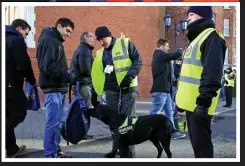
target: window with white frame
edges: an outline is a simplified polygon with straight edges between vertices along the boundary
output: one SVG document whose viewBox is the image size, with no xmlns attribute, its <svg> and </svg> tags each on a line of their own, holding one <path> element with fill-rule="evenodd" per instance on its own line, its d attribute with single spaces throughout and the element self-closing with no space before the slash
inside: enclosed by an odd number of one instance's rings
<svg viewBox="0 0 245 166">
<path fill-rule="evenodd" d="M 35 10 L 34 12 L 35 7 L 33 6 L 10 6 L 5 9 L 6 18 L 5 23 L 8 25 L 10 25 L 12 21 L 19 18 L 19 19 L 23 19 L 26 20 L 31 27 L 31 30 L 29 34 L 26 39 L 27 45 L 27 47 L 31 48 L 35 48 L 35 40 L 34 42 L 35 28 L 34 24 L 35 22 Z"/>
<path fill-rule="evenodd" d="M 224 19 L 224 31 L 223 32 L 224 36 L 229 36 L 229 19 Z"/>
<path fill-rule="evenodd" d="M 226 51 L 225 56 L 224 64 L 227 65 L 228 63 L 229 52 L 229 48 L 227 47 Z"/>
<path fill-rule="evenodd" d="M 231 9 L 230 6 L 224 6 L 223 9 Z"/>
<path fill-rule="evenodd" d="M 234 47 L 234 52 L 233 50 L 234 54 L 233 59 L 233 64 L 236 65 L 236 47 Z"/>
<path fill-rule="evenodd" d="M 212 19 L 215 24 L 216 19 L 215 21 L 215 15 L 213 15 Z"/>
<path fill-rule="evenodd" d="M 5 25 L 6 25 L 10 24 L 8 22 L 8 8 L 9 7 L 5 6 Z"/>
</svg>

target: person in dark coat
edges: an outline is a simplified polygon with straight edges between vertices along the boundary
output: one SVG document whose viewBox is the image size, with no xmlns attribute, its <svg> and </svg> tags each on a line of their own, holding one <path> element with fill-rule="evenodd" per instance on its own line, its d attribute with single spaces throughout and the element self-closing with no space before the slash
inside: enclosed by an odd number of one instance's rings
<svg viewBox="0 0 245 166">
<path fill-rule="evenodd" d="M 175 97 L 178 85 L 179 78 L 181 69 L 181 67 L 183 60 L 181 56 L 180 59 L 179 57 L 174 65 L 174 81 L 172 83 L 172 89 L 171 96 L 173 109 L 174 113 L 173 118 L 174 116 L 174 124 L 176 128 L 176 132 L 172 134 L 172 139 L 181 139 L 186 137 L 186 134 L 182 133 L 179 132 L 181 131 L 179 127 L 180 117 L 178 113 L 178 108 L 176 106 L 175 101 Z"/>
<path fill-rule="evenodd" d="M 221 88 L 219 99 L 223 99 L 221 100 L 226 101 L 225 89 L 224 85 L 225 85 L 224 75 L 225 77 L 226 70 L 224 70 L 222 79 Z"/>
<path fill-rule="evenodd" d="M 102 47 L 98 50 L 92 66 L 92 80 L 93 86 L 95 90 L 98 95 L 103 95 L 105 90 L 107 104 L 112 107 L 113 110 L 117 111 L 121 114 L 125 114 L 129 116 L 136 116 L 135 105 L 136 99 L 138 91 L 138 79 L 137 77 L 141 69 L 142 65 L 142 60 L 135 46 L 132 41 L 128 38 L 123 37 L 117 38 L 113 37 L 109 29 L 105 26 L 101 26 L 96 29 L 95 34 L 97 39 Z M 106 154 L 105 157 L 110 158 L 114 158 L 116 155 L 119 148 L 118 141 L 118 137 L 115 135 L 113 135 L 113 144 L 112 151 Z M 134 146 L 124 147 L 120 150 L 121 157 L 135 157 L 135 153 Z"/>
<path fill-rule="evenodd" d="M 180 79 L 176 96 L 176 104 L 179 109 L 186 111 L 187 124 L 191 142 L 194 152 L 196 158 L 213 158 L 213 146 L 211 138 L 211 120 L 217 106 L 218 98 L 218 91 L 221 87 L 221 82 L 223 70 L 226 48 L 227 50 L 226 43 L 222 34 L 215 29 L 215 25 L 212 19 L 213 15 L 212 6 L 191 6 L 187 11 L 188 18 L 187 37 L 190 43 L 184 54 L 184 60 L 181 69 Z M 200 35 L 204 33 L 208 35 Z M 196 71 L 192 69 L 196 67 Z M 200 70 L 197 70 L 197 65 Z M 197 44 L 199 48 L 196 48 Z"/>
<path fill-rule="evenodd" d="M 152 105 L 149 114 L 159 114 L 162 109 L 164 109 L 165 113 L 165 115 L 169 118 L 173 125 L 176 130 L 175 124 L 174 126 L 173 113 L 172 102 L 170 93 L 172 84 L 172 77 L 173 73 L 171 73 L 173 67 L 171 62 L 172 60 L 176 60 L 182 56 L 182 52 L 179 48 L 176 52 L 170 53 L 169 52 L 169 44 L 168 40 L 163 39 L 159 39 L 157 43 L 157 47 L 154 52 L 153 54 L 152 65 L 152 71 L 153 81 L 152 88 L 150 92 L 152 95 Z M 179 133 L 175 133 L 176 137 L 180 137 L 182 135 Z"/>
<path fill-rule="evenodd" d="M 46 111 L 46 117 L 44 133 L 44 154 L 45 158 L 59 158 L 70 157 L 61 152 L 60 143 L 60 131 L 62 127 L 62 123 L 64 123 L 66 119 L 65 109 L 66 105 L 66 94 L 68 91 L 68 83 L 73 84 L 76 80 L 75 76 L 68 72 L 68 67 L 64 49 L 63 42 L 70 36 L 74 29 L 74 23 L 68 18 L 61 18 L 56 21 L 55 27 L 47 27 L 42 30 L 37 43 L 37 56 L 38 64 L 40 71 L 39 82 L 40 80 L 40 87 L 43 91 L 44 95 Z"/>
<path fill-rule="evenodd" d="M 26 149 L 25 144 L 19 147 L 16 143 L 16 139 L 15 135 L 14 130 L 20 123 L 24 121 L 27 113 L 27 99 L 25 95 L 23 90 L 24 78 L 32 85 L 36 85 L 36 81 L 31 64 L 31 61 L 28 55 L 25 40 L 26 37 L 31 30 L 31 26 L 24 20 L 20 19 L 15 19 L 11 24 L 11 26 L 7 25 L 5 26 L 6 30 L 6 81 L 5 79 L 6 87 L 6 143 L 5 148 L 7 152 L 7 157 L 15 157 Z"/>
<path fill-rule="evenodd" d="M 91 101 L 92 96 L 91 89 L 90 85 L 92 84 L 91 77 L 91 72 L 93 60 L 92 51 L 94 48 L 95 43 L 96 39 L 95 35 L 91 32 L 83 32 L 80 38 L 80 43 L 76 50 L 75 51 L 72 58 L 70 68 L 71 73 L 74 74 L 80 83 L 80 87 L 79 91 L 81 96 L 83 96 L 86 101 L 88 108 L 93 108 L 93 105 Z"/>
<path fill-rule="evenodd" d="M 223 78 L 223 79 L 225 83 L 224 82 L 225 92 L 226 104 L 222 106 L 225 107 L 231 108 L 232 102 L 232 89 L 234 88 L 235 84 L 235 72 L 232 71 L 232 67 L 228 67 L 226 70 L 225 74 Z"/>
</svg>

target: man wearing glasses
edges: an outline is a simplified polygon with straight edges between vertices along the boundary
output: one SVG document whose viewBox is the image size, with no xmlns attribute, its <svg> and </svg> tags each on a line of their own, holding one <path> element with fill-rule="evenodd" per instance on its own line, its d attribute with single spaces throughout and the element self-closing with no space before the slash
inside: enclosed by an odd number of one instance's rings
<svg viewBox="0 0 245 166">
<path fill-rule="evenodd" d="M 92 96 L 90 86 L 92 84 L 91 77 L 91 72 L 93 60 L 92 51 L 94 48 L 96 39 L 94 34 L 91 32 L 86 31 L 81 34 L 80 39 L 80 43 L 74 53 L 71 61 L 70 68 L 71 73 L 74 74 L 80 83 L 80 94 L 85 100 L 88 107 L 89 108 L 93 108 L 93 106 L 91 100 Z"/>
<path fill-rule="evenodd" d="M 14 130 L 20 123 L 24 121 L 27 113 L 27 100 L 23 90 L 24 78 L 31 84 L 35 86 L 36 82 L 31 64 L 31 61 L 28 55 L 27 51 L 27 47 L 25 41 L 25 39 L 31 29 L 30 25 L 24 20 L 20 19 L 16 19 L 10 24 L 12 26 L 6 25 L 6 82 L 6 147 L 7 157 L 14 158 L 26 149 L 25 144 L 19 147 L 16 143 L 16 139 L 15 135 Z"/>
</svg>

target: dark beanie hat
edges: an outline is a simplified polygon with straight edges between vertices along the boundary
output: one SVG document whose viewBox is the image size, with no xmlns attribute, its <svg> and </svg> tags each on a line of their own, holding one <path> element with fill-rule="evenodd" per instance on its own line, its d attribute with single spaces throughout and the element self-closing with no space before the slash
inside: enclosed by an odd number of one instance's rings
<svg viewBox="0 0 245 166">
<path fill-rule="evenodd" d="M 95 34 L 97 38 L 97 40 L 99 40 L 106 37 L 110 37 L 111 36 L 111 32 L 109 30 L 106 26 L 102 26 L 98 27 L 95 31 Z"/>
<path fill-rule="evenodd" d="M 188 15 L 191 11 L 192 12 L 199 15 L 200 16 L 204 18 L 211 19 L 212 19 L 213 15 L 212 7 L 210 6 L 191 6 L 188 11 L 187 13 Z"/>
</svg>

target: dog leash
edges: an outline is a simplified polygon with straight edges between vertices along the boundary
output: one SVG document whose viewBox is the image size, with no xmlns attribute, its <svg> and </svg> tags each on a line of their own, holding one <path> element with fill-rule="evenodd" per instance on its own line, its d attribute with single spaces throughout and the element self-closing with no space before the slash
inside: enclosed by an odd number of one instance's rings
<svg viewBox="0 0 245 166">
<path fill-rule="evenodd" d="M 69 84 L 68 91 L 68 99 L 70 105 L 71 99 L 71 94 L 72 88 L 72 84 Z"/>
<path fill-rule="evenodd" d="M 121 111 L 121 108 L 122 96 L 121 88 L 120 87 L 119 96 L 118 109 L 118 113 L 122 112 Z"/>
</svg>

